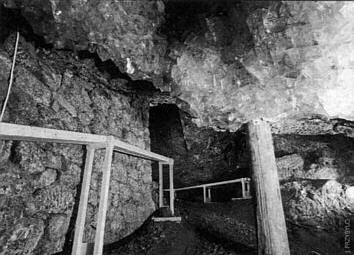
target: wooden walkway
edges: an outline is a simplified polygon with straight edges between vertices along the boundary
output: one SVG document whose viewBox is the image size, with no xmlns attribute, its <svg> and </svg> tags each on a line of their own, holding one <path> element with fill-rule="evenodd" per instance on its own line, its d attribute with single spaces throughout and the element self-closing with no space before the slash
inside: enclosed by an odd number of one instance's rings
<svg viewBox="0 0 354 255">
<path fill-rule="evenodd" d="M 0 140 L 15 140 L 39 142 L 49 142 L 71 144 L 77 144 L 86 146 L 87 152 L 81 191 L 79 208 L 76 223 L 72 255 L 88 254 L 90 245 L 82 242 L 85 222 L 90 184 L 94 155 L 96 149 L 105 149 L 105 158 L 102 170 L 103 177 L 100 194 L 100 199 L 95 238 L 95 242 L 93 246 L 93 253 L 89 254 L 101 255 L 103 250 L 106 215 L 108 207 L 108 200 L 112 158 L 114 152 L 121 153 L 149 160 L 156 161 L 159 163 L 159 177 L 160 183 L 159 188 L 160 206 L 163 206 L 163 190 L 162 175 L 163 165 L 169 165 L 170 190 L 174 191 L 173 182 L 173 159 L 145 150 L 121 141 L 113 136 L 107 136 L 67 131 L 29 126 L 4 123 L 0 123 Z M 174 214 L 174 192 L 170 192 L 170 208 L 173 216 Z"/>
</svg>

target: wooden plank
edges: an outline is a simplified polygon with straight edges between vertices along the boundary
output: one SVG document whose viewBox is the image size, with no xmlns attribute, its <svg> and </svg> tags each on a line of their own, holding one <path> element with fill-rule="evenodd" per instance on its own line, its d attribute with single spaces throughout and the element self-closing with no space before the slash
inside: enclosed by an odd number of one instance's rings
<svg viewBox="0 0 354 255">
<path fill-rule="evenodd" d="M 94 255 L 102 255 L 104 242 L 104 234 L 106 218 L 107 208 L 108 210 L 108 202 L 110 182 L 111 168 L 112 159 L 113 155 L 113 144 L 109 142 L 106 148 L 104 165 L 102 169 L 103 174 L 103 178 L 102 183 L 100 195 L 99 209 L 97 219 L 97 227 L 95 236 Z"/>
<path fill-rule="evenodd" d="M 168 221 L 179 222 L 177 223 L 181 222 L 181 217 L 152 217 L 152 220 L 156 222 L 164 222 Z"/>
<path fill-rule="evenodd" d="M 242 190 L 242 196 L 244 199 L 245 195 L 245 182 L 243 178 L 242 178 L 241 182 Z"/>
<path fill-rule="evenodd" d="M 83 239 L 85 223 L 87 209 L 87 205 L 89 193 L 90 183 L 92 171 L 92 168 L 94 157 L 95 148 L 91 146 L 87 146 L 86 158 L 83 178 L 78 211 L 76 222 L 75 229 L 74 241 L 72 251 L 72 255 L 80 254 Z"/>
<path fill-rule="evenodd" d="M 169 186 L 170 190 L 170 207 L 172 215 L 174 215 L 174 194 L 175 192 L 174 187 L 173 170 L 173 164 L 170 163 L 169 166 L 169 174 L 170 188 Z"/>
<path fill-rule="evenodd" d="M 248 127 L 249 141 L 252 161 L 253 177 L 257 202 L 257 224 L 258 246 L 258 255 L 290 255 L 287 233 L 285 220 L 280 192 L 278 176 L 270 127 L 265 121 L 259 120 L 249 122 Z"/>
<path fill-rule="evenodd" d="M 154 153 L 126 143 L 119 140 L 119 139 L 112 137 L 114 145 L 114 150 L 123 153 L 141 158 L 162 162 L 167 164 L 172 163 L 173 163 L 173 159 Z"/>
<path fill-rule="evenodd" d="M 242 200 L 251 199 L 252 198 L 250 195 L 249 197 L 245 197 L 235 198 L 231 198 L 232 201 L 237 200 Z"/>
<path fill-rule="evenodd" d="M 53 129 L 21 125 L 5 123 L 0 123 L 0 139 L 5 140 L 20 140 L 24 141 L 45 142 L 67 143 L 74 144 L 104 144 L 108 138 L 106 136 L 91 134 L 76 132 Z"/>
<path fill-rule="evenodd" d="M 210 187 L 222 185 L 227 184 L 241 182 L 242 178 L 238 179 L 231 180 L 218 182 L 205 184 L 198 185 L 185 187 L 181 188 L 176 188 L 175 191 L 177 191 L 193 189 L 206 187 Z"/>
<path fill-rule="evenodd" d="M 164 193 L 163 186 L 163 164 L 160 162 L 158 163 L 159 167 L 159 207 L 162 208 L 163 206 L 163 191 Z"/>
</svg>

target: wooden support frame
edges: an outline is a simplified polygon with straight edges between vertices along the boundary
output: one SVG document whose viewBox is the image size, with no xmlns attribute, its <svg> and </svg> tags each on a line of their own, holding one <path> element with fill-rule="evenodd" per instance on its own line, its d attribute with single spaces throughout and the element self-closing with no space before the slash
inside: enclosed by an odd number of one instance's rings
<svg viewBox="0 0 354 255">
<path fill-rule="evenodd" d="M 75 228 L 74 242 L 72 250 L 72 255 L 86 254 L 87 247 L 91 245 L 83 243 L 83 239 L 88 199 L 93 162 L 95 149 L 106 148 L 105 158 L 103 170 L 103 178 L 100 196 L 100 200 L 94 248 L 94 255 L 101 255 L 103 251 L 104 239 L 104 233 L 106 214 L 108 206 L 109 186 L 110 181 L 112 157 L 114 152 L 118 152 L 145 159 L 159 162 L 159 166 L 163 164 L 169 164 L 170 174 L 170 190 L 172 191 L 170 195 L 170 208 L 174 215 L 174 200 L 173 177 L 173 159 L 145 150 L 121 141 L 113 136 L 107 136 L 60 130 L 6 123 L 0 122 L 0 140 L 16 140 L 36 142 L 49 142 L 71 144 L 86 145 L 87 152 L 81 191 L 79 208 Z M 160 185 L 160 194 L 163 193 L 163 187 Z M 163 196 L 160 195 L 163 202 Z"/>
<path fill-rule="evenodd" d="M 253 120 L 248 125 L 249 144 L 251 153 L 253 174 L 253 178 L 255 189 L 257 205 L 256 207 L 257 223 L 258 251 L 258 255 L 288 255 L 290 254 L 285 220 L 282 203 L 280 191 L 272 137 L 270 127 L 268 123 L 262 120 Z"/>
</svg>

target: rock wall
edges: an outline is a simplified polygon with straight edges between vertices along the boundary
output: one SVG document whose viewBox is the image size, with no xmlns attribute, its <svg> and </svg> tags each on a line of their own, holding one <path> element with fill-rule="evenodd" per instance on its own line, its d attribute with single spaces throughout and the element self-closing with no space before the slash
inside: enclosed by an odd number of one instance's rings
<svg viewBox="0 0 354 255">
<path fill-rule="evenodd" d="M 273 135 L 274 144 L 284 210 L 286 218 L 291 249 L 294 254 L 306 254 L 313 251 L 323 254 L 344 254 L 344 235 L 345 221 L 353 221 L 354 203 L 346 194 L 346 190 L 353 185 L 353 162 L 354 143 L 353 139 L 340 135 L 320 135 L 316 136 L 294 135 Z"/>
<path fill-rule="evenodd" d="M 71 53 L 63 51 L 59 52 L 42 49 L 34 50 L 33 46 L 21 37 L 16 67 L 14 83 L 4 121 L 12 123 L 115 136 L 129 143 L 145 149 L 150 149 L 148 122 L 148 102 L 146 98 L 135 94 L 124 95 L 107 88 L 115 81 L 108 81 L 97 69 L 92 59 L 75 59 Z M 2 141 L 0 159 L 1 163 L 0 174 L 0 254 L 52 254 L 68 247 L 73 237 L 73 229 L 76 217 L 81 180 L 83 172 L 85 150 L 82 146 L 16 141 Z M 111 185 L 106 225 L 105 242 L 113 242 L 129 234 L 143 223 L 155 208 L 151 195 L 151 167 L 150 162 L 119 154 L 115 154 L 113 159 Z M 104 154 L 104 150 L 95 154 L 94 169 L 92 177 L 84 242 L 93 242 L 98 206 L 100 185 L 102 177 L 101 167 Z M 6 91 L 11 61 L 13 37 L 4 46 L 0 53 L 0 69 L 1 99 L 3 99 Z"/>
<path fill-rule="evenodd" d="M 352 119 L 353 90 L 350 84 L 350 79 L 352 56 L 351 45 L 353 41 L 352 32 L 353 26 L 351 18 L 354 5 L 350 2 L 289 2 L 273 5 L 266 10 L 259 10 L 250 15 L 248 22 L 255 39 L 255 49 L 245 61 L 245 66 L 267 89 L 267 93 L 277 90 L 283 90 L 288 97 L 289 110 L 284 109 L 282 113 L 288 116 L 297 115 L 321 114 L 331 117 L 337 117 Z M 276 103 L 278 111 L 284 103 Z M 271 117 L 280 117 L 273 113 Z"/>
<path fill-rule="evenodd" d="M 352 170 L 354 166 L 354 159 L 353 155 L 354 151 L 354 143 L 353 139 L 342 136 L 306 136 L 284 135 L 274 135 L 274 143 L 278 164 L 278 168 L 284 175 L 289 170 L 296 170 L 292 176 L 288 175 L 285 179 L 288 180 L 292 178 L 296 178 L 337 180 L 343 183 L 352 184 L 354 179 Z"/>
</svg>

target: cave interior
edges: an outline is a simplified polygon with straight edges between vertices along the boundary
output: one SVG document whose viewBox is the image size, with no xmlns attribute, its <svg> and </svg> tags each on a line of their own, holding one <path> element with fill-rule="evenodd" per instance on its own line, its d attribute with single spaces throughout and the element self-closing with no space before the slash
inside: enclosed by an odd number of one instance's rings
<svg viewBox="0 0 354 255">
<path fill-rule="evenodd" d="M 0 0 L 0 100 L 4 115 L 1 122 L 116 137 L 124 142 L 174 160 L 173 173 L 175 212 L 182 222 L 154 222 L 153 217 L 171 217 L 168 207 L 159 206 L 159 164 L 124 154 L 113 153 L 104 235 L 104 254 L 187 255 L 191 254 L 344 255 L 354 251 L 354 161 L 354 19 L 354 3 L 347 1 L 261 1 L 229 0 L 212 1 L 202 0 L 85 0 Z M 73 245 L 87 150 L 82 145 L 6 140 L 0 140 L 0 255 L 58 255 L 71 254 Z M 99 208 L 105 153 L 100 150 L 94 153 L 84 230 L 83 242 L 94 244 Z M 259 200 L 278 198 L 274 211 L 281 211 L 279 219 L 264 216 L 261 220 L 271 225 L 283 224 L 286 241 L 276 240 L 286 246 L 277 251 L 262 251 Z M 252 141 L 252 124 L 259 120 L 269 128 L 269 149 L 262 152 Z M 169 171 L 165 165 L 162 172 L 164 204 L 169 205 Z M 257 179 L 257 171 L 272 172 L 275 185 L 267 185 L 268 175 Z M 245 195 L 243 182 L 222 183 L 242 178 L 250 181 L 250 191 Z M 255 145 L 260 151 L 259 159 L 255 153 Z M 272 162 L 267 165 L 267 155 L 271 155 Z M 177 189 L 194 186 L 199 188 L 183 190 Z M 220 185 L 203 187 L 221 181 Z"/>
</svg>

